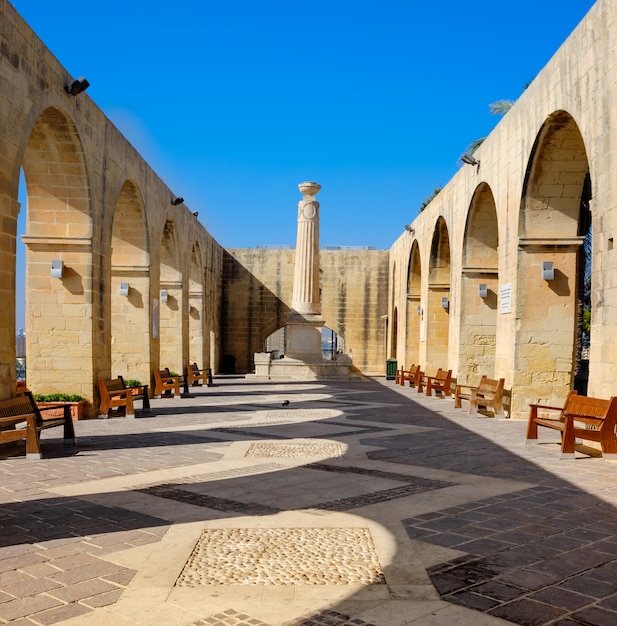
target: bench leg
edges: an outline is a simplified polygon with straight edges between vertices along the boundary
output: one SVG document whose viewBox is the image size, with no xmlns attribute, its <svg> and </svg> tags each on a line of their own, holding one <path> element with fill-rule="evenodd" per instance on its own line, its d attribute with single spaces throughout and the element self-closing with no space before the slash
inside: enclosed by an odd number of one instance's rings
<svg viewBox="0 0 617 626">
<path fill-rule="evenodd" d="M 39 434 L 36 428 L 36 422 L 33 415 L 28 415 L 26 421 L 26 459 L 42 459 Z"/>
<path fill-rule="evenodd" d="M 499 417 L 503 419 L 505 419 L 505 412 L 503 407 L 503 403 L 500 401 L 498 401 L 494 403 L 493 409 L 495 417 Z"/>
<path fill-rule="evenodd" d="M 534 421 L 537 417 L 537 407 L 532 406 L 530 410 L 530 414 L 528 419 L 528 423 L 526 437 L 526 445 L 533 443 L 537 443 L 538 437 L 538 424 Z"/>
<path fill-rule="evenodd" d="M 64 441 L 66 446 L 68 440 L 70 445 L 75 445 L 76 440 L 73 421 L 69 406 L 65 404 L 64 409 Z"/>
<path fill-rule="evenodd" d="M 571 419 L 566 419 L 563 432 L 562 433 L 561 456 L 562 459 L 571 459 L 575 458 L 575 446 L 574 425 L 574 421 Z"/>
</svg>

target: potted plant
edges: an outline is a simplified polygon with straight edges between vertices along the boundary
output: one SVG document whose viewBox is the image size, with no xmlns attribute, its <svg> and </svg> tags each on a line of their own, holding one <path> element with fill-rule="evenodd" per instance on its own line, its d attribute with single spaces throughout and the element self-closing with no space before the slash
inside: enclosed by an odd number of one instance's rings
<svg viewBox="0 0 617 626">
<path fill-rule="evenodd" d="M 140 389 L 141 391 L 142 384 L 139 380 L 133 379 L 124 379 L 124 383 L 127 389 L 131 389 L 133 395 L 139 395 Z"/>
<path fill-rule="evenodd" d="M 46 415 L 50 417 L 55 416 L 60 416 L 64 410 L 63 406 L 68 404 L 70 407 L 71 415 L 73 420 L 79 420 L 84 418 L 84 409 L 86 401 L 83 397 L 78 394 L 53 393 L 49 394 L 34 394 L 34 398 L 40 410 Z"/>
</svg>

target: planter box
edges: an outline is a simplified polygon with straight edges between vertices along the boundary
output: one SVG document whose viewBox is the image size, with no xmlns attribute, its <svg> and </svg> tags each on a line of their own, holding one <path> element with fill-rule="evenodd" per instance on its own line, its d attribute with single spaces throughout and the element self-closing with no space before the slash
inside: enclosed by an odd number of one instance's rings
<svg viewBox="0 0 617 626">
<path fill-rule="evenodd" d="M 44 418 L 61 417 L 64 410 L 63 408 L 66 404 L 70 406 L 71 415 L 73 420 L 79 420 L 84 419 L 84 409 L 86 402 L 84 399 L 77 402 L 38 402 L 37 404 Z M 57 408 L 50 409 L 46 409 L 46 407 L 52 407 L 52 406 Z"/>
</svg>

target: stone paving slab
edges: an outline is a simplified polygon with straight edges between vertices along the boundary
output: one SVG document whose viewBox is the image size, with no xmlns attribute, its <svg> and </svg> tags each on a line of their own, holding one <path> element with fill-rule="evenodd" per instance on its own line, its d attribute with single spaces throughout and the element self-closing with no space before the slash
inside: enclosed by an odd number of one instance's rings
<svg viewBox="0 0 617 626">
<path fill-rule="evenodd" d="M 574 461 L 559 461 L 557 438 L 542 432 L 539 446 L 524 446 L 524 422 L 469 417 L 448 399 L 431 398 L 381 379 L 334 383 L 258 383 L 234 377 L 217 377 L 215 386 L 195 392 L 191 398 L 153 399 L 154 416 L 77 422 L 78 447 L 67 450 L 51 430 L 43 433 L 43 461 L 25 461 L 21 444 L 0 447 L 0 624 L 182 625 L 295 626 L 518 625 L 617 624 L 617 464 L 599 458 L 594 450 L 580 448 Z"/>
</svg>

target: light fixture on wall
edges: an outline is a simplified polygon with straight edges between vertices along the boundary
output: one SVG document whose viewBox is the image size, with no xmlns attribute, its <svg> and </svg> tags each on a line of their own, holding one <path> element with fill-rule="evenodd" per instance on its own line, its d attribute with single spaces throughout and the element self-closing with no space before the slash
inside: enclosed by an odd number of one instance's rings
<svg viewBox="0 0 617 626">
<path fill-rule="evenodd" d="M 554 263 L 549 261 L 542 262 L 541 271 L 542 279 L 548 281 L 554 280 Z"/>
<path fill-rule="evenodd" d="M 121 296 L 128 297 L 129 293 L 129 286 L 128 282 L 121 282 L 120 285 L 120 290 L 119 292 Z"/>
<path fill-rule="evenodd" d="M 472 154 L 468 153 L 464 153 L 461 157 L 462 162 L 473 166 L 478 166 L 480 165 L 480 161 L 473 156 Z"/>
<path fill-rule="evenodd" d="M 87 79 L 83 77 L 79 77 L 70 85 L 65 85 L 65 89 L 67 93 L 73 96 L 77 96 L 78 95 L 87 89 L 90 85 Z"/>
<path fill-rule="evenodd" d="M 410 232 L 412 236 L 415 234 L 415 229 L 410 225 L 412 224 L 406 224 L 405 227 L 404 227 L 406 231 Z"/>
<path fill-rule="evenodd" d="M 196 218 L 198 217 L 198 212 L 196 211 L 191 214 Z"/>
<path fill-rule="evenodd" d="M 417 311 L 418 315 L 421 315 L 422 309 L 421 305 L 418 305 L 417 307 Z"/>
<path fill-rule="evenodd" d="M 184 202 L 184 198 L 182 197 L 176 197 L 176 198 L 171 200 L 171 204 L 174 206 L 177 206 L 183 203 Z"/>
<path fill-rule="evenodd" d="M 51 265 L 51 278 L 57 278 L 61 279 L 63 276 L 63 260 L 52 260 Z"/>
<path fill-rule="evenodd" d="M 482 283 L 478 285 L 478 294 L 480 298 L 487 298 L 488 294 L 488 289 L 487 284 Z"/>
<path fill-rule="evenodd" d="M 441 304 L 442 308 L 446 309 L 446 311 L 449 307 L 449 298 L 447 297 L 442 297 L 441 300 Z"/>
<path fill-rule="evenodd" d="M 168 294 L 167 290 L 164 289 L 160 291 L 160 301 L 163 302 L 167 302 L 169 297 Z"/>
</svg>

